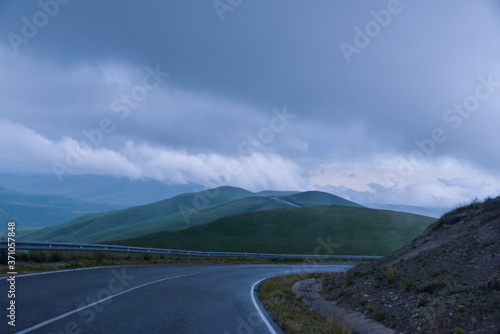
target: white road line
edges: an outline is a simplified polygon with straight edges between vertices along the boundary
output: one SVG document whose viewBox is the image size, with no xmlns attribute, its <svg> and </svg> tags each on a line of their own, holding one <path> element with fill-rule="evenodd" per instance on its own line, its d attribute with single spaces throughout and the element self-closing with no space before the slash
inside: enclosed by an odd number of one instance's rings
<svg viewBox="0 0 500 334">
<path fill-rule="evenodd" d="M 101 266 L 95 267 L 79 268 L 60 270 L 50 271 L 34 273 L 26 274 L 14 275 L 17 277 L 15 278 L 23 277 L 36 276 L 41 275 L 52 274 L 68 272 L 78 271 L 87 270 L 102 269 L 106 269 L 120 267 L 124 267 L 119 265 L 118 265 L 116 266 Z M 2 276 L 4 277 L 0 277 L 0 280 L 7 279 L 11 276 Z"/>
<path fill-rule="evenodd" d="M 52 274 L 79 271 L 89 270 L 104 269 L 116 268 L 127 267 L 125 268 L 132 267 L 158 266 L 156 265 L 150 265 L 146 264 L 144 265 L 120 265 L 102 266 L 90 267 L 78 268 L 59 270 L 32 273 L 26 274 L 24 274 L 12 275 L 16 277 L 16 278 L 34 276 Z M 0 280 L 7 279 L 11 276 L 1 276 Z"/>
<path fill-rule="evenodd" d="M 250 290 L 252 301 L 260 316 L 263 320 L 269 330 L 271 334 L 277 334 L 265 316 L 261 309 L 258 305 L 255 299 L 254 292 L 255 286 L 267 278 L 264 278 L 254 283 Z"/>
<path fill-rule="evenodd" d="M 118 293 L 82 307 L 69 312 L 63 314 L 57 317 L 47 320 L 36 325 L 16 333 L 17 334 L 21 334 L 28 333 L 35 330 L 57 321 L 88 308 L 108 300 L 121 295 L 138 289 L 143 287 L 164 281 L 172 279 L 180 278 L 205 273 L 208 271 L 203 272 L 199 272 L 169 277 L 143 284 L 125 291 Z"/>
</svg>

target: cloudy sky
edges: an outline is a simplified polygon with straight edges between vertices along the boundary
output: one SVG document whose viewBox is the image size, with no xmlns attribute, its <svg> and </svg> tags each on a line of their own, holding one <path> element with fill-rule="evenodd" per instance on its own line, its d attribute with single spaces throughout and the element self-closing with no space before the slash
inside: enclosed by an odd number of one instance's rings
<svg viewBox="0 0 500 334">
<path fill-rule="evenodd" d="M 198 183 L 208 187 L 228 184 L 253 190 L 274 189 L 296 190 L 319 189 L 362 202 L 443 206 L 500 192 L 500 42 L 500 6 L 497 1 L 432 1 L 420 0 L 360 1 L 210 0 L 188 1 L 154 1 L 42 0 L 38 1 L 0 1 L 0 172 L 56 174 L 63 183 L 65 175 L 94 174 L 125 176 L 134 179 L 155 179 L 171 184 Z"/>
</svg>

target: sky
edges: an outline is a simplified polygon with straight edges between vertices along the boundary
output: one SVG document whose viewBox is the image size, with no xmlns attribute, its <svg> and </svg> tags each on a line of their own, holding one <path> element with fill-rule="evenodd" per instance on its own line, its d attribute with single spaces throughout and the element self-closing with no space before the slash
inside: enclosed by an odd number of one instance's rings
<svg viewBox="0 0 500 334">
<path fill-rule="evenodd" d="M 38 1 L 0 1 L 0 173 L 55 174 L 62 183 L 67 175 L 92 174 L 156 180 L 171 184 L 196 183 L 208 188 L 223 185 L 239 186 L 251 190 L 322 190 L 362 203 L 404 204 L 422 206 L 449 206 L 475 198 L 500 194 L 500 60 L 500 4 L 496 1 L 442 1 L 410 0 L 368 1 L 244 0 L 154 1 L 42 0 Z"/>
</svg>

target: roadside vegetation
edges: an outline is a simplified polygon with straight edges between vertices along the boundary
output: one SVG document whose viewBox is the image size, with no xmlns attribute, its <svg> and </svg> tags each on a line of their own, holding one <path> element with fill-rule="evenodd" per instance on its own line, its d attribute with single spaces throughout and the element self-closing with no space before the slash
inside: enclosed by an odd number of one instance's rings
<svg viewBox="0 0 500 334">
<path fill-rule="evenodd" d="M 311 333 L 326 334 L 348 334 L 353 333 L 349 330 L 344 330 L 340 325 L 324 316 L 310 309 L 310 306 L 295 294 L 292 290 L 294 283 L 310 278 L 319 278 L 328 279 L 337 275 L 336 273 L 323 273 L 321 274 L 296 274 L 274 277 L 263 281 L 258 291 L 259 297 L 276 322 L 288 333 L 293 334 Z"/>
<path fill-rule="evenodd" d="M 159 256 L 154 254 L 138 253 L 99 252 L 59 251 L 51 251 L 39 250 L 34 252 L 24 251 L 18 251 L 16 255 L 16 273 L 23 274 L 37 272 L 82 268 L 102 266 L 135 265 L 164 265 L 187 264 L 283 264 L 305 263 L 301 260 L 285 259 L 267 259 L 257 258 L 251 261 L 238 257 L 212 257 L 180 256 L 163 254 Z M 0 253 L 0 276 L 5 275 L 10 271 L 7 266 L 6 257 L 6 253 L 3 249 Z M 320 263 L 320 261 L 308 260 L 308 263 Z M 336 262 L 344 262 L 341 260 L 336 260 Z"/>
</svg>

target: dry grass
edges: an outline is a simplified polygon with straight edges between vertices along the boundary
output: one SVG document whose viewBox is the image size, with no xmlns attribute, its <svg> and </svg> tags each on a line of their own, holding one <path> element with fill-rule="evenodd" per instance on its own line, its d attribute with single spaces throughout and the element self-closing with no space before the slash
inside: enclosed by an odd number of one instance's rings
<svg viewBox="0 0 500 334">
<path fill-rule="evenodd" d="M 351 331 L 345 330 L 338 324 L 329 320 L 324 316 L 310 309 L 309 305 L 300 298 L 292 291 L 292 287 L 295 282 L 310 278 L 315 278 L 322 277 L 327 278 L 337 274 L 331 273 L 325 274 L 295 274 L 271 278 L 264 281 L 259 288 L 259 297 L 275 320 L 287 333 L 294 334 L 312 333 L 327 334 L 350 334 Z"/>
</svg>

